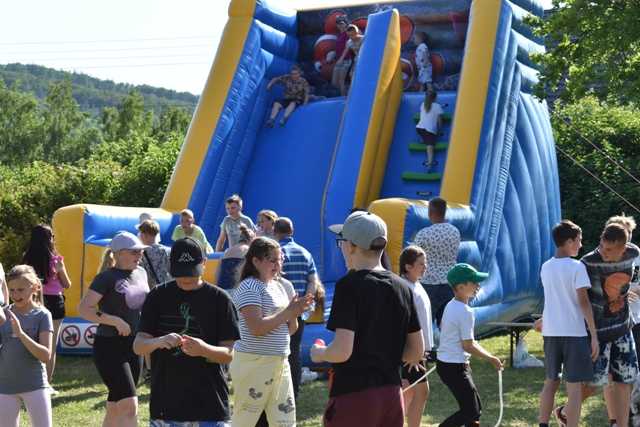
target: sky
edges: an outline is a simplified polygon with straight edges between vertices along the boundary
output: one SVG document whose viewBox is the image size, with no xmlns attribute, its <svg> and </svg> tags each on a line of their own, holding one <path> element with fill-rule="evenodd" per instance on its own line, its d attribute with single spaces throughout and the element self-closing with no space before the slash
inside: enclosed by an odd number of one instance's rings
<svg viewBox="0 0 640 427">
<path fill-rule="evenodd" d="M 3 21 L 0 27 L 0 64 L 17 62 L 43 65 L 54 68 L 85 73 L 98 78 L 135 84 L 144 84 L 200 94 L 207 78 L 227 17 L 227 10 L 230 0 L 114 0 L 107 2 L 94 0 L 23 0 L 3 2 Z M 287 0 L 293 5 L 303 5 L 313 0 Z M 552 0 L 543 0 L 547 7 Z"/>
</svg>

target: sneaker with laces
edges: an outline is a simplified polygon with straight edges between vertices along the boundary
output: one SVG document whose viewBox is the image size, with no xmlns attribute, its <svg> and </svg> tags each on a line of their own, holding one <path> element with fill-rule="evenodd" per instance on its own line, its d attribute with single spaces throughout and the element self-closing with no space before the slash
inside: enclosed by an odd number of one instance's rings
<svg viewBox="0 0 640 427">
<path fill-rule="evenodd" d="M 565 414 L 563 413 L 564 405 L 562 405 L 554 409 L 554 414 L 558 424 L 561 427 L 566 427 L 567 425 L 567 420 Z"/>
</svg>

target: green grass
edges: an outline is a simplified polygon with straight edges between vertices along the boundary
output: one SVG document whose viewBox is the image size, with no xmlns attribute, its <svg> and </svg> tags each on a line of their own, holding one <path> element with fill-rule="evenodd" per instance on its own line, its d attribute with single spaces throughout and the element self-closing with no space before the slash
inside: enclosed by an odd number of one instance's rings
<svg viewBox="0 0 640 427">
<path fill-rule="evenodd" d="M 106 389 L 99 379 L 91 359 L 87 357 L 60 357 L 54 383 L 55 388 L 61 392 L 53 400 L 54 425 L 62 427 L 91 427 L 100 426 L 105 408 Z M 542 368 L 526 369 L 513 369 L 507 368 L 504 373 L 505 408 L 502 426 L 516 426 L 520 427 L 537 425 L 538 395 L 541 389 L 544 374 Z M 473 376 L 483 401 L 482 424 L 493 426 L 498 416 L 498 398 L 497 373 L 486 361 L 472 360 Z M 298 404 L 298 426 L 321 426 L 322 413 L 327 400 L 326 382 L 317 381 L 303 386 Z M 453 398 L 434 372 L 430 379 L 431 393 L 423 419 L 423 426 L 435 426 L 458 408 Z M 581 425 L 594 426 L 608 425 L 602 395 L 593 397 L 586 402 L 582 412 L 583 416 Z M 509 344 L 507 336 L 499 336 L 481 342 L 481 344 L 507 362 Z M 139 388 L 140 402 L 139 425 L 148 425 L 148 406 L 149 388 L 144 385 Z M 531 353 L 541 358 L 542 339 L 539 333 L 530 332 L 526 339 Z M 21 426 L 29 426 L 28 417 L 23 416 Z M 564 391 L 559 394 L 558 401 L 565 401 Z"/>
</svg>

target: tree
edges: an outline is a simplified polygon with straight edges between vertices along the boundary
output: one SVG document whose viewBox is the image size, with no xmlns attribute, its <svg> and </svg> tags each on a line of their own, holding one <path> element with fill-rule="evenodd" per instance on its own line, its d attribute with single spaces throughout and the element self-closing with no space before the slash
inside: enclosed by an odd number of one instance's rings
<svg viewBox="0 0 640 427">
<path fill-rule="evenodd" d="M 608 0 L 604 1 L 582 0 L 553 0 L 554 9 L 545 21 L 532 19 L 538 34 L 544 36 L 548 52 L 535 58 L 542 64 L 541 82 L 537 89 L 537 94 L 541 97 L 545 97 L 550 93 L 557 93 L 564 102 L 573 102 L 588 94 L 594 94 L 598 99 L 626 104 L 640 100 L 640 2 L 636 0 Z"/>
<path fill-rule="evenodd" d="M 578 102 L 558 107 L 552 117 L 558 151 L 558 161 L 563 217 L 573 220 L 582 227 L 586 248 L 594 247 L 598 241 L 598 237 L 606 220 L 610 216 L 623 212 L 638 217 L 640 213 L 630 206 L 575 164 L 571 157 L 592 172 L 622 196 L 640 208 L 640 185 L 632 178 L 607 158 L 605 154 L 618 162 L 634 176 L 640 178 L 640 109 L 628 106 L 613 106 L 599 101 L 594 97 L 586 97 Z"/>
<path fill-rule="evenodd" d="M 16 164 L 23 163 L 40 158 L 42 154 L 42 119 L 39 113 L 36 99 L 29 94 L 24 94 L 6 87 L 5 83 L 0 79 L 0 163 L 9 164 Z"/>
<path fill-rule="evenodd" d="M 97 128 L 92 125 L 88 114 L 81 112 L 78 104 L 73 97 L 71 81 L 67 79 L 61 82 L 51 84 L 43 108 L 44 130 L 43 153 L 44 159 L 53 162 L 73 162 L 89 156 L 92 146 L 100 142 L 101 138 Z"/>
</svg>

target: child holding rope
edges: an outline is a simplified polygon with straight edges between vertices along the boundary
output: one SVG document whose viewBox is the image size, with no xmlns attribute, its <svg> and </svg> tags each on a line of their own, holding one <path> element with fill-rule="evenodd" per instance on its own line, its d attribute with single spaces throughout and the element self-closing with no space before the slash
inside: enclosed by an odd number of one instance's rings
<svg viewBox="0 0 640 427">
<path fill-rule="evenodd" d="M 433 346 L 433 334 L 431 308 L 430 300 L 419 279 L 423 276 L 426 270 L 426 255 L 423 249 L 414 245 L 410 245 L 401 252 L 399 263 L 401 276 L 408 281 L 414 296 L 414 301 L 425 344 L 425 358 L 417 364 L 404 364 L 401 375 L 404 392 L 405 412 L 408 427 L 420 427 L 422 415 L 429 395 L 429 384 L 424 374 L 426 370 L 426 356 Z"/>
<path fill-rule="evenodd" d="M 442 381 L 450 390 L 461 408 L 441 423 L 439 427 L 480 426 L 481 404 L 479 395 L 471 375 L 469 360 L 471 354 L 487 360 L 499 371 L 503 369 L 503 365 L 501 361 L 486 350 L 474 339 L 474 313 L 467 303 L 476 296 L 480 287 L 479 283 L 483 281 L 488 277 L 488 273 L 479 272 L 469 264 L 461 263 L 452 266 L 447 275 L 447 279 L 454 292 L 454 298 L 446 305 L 442 319 L 441 326 L 440 344 L 437 355 L 437 372 Z"/>
</svg>

